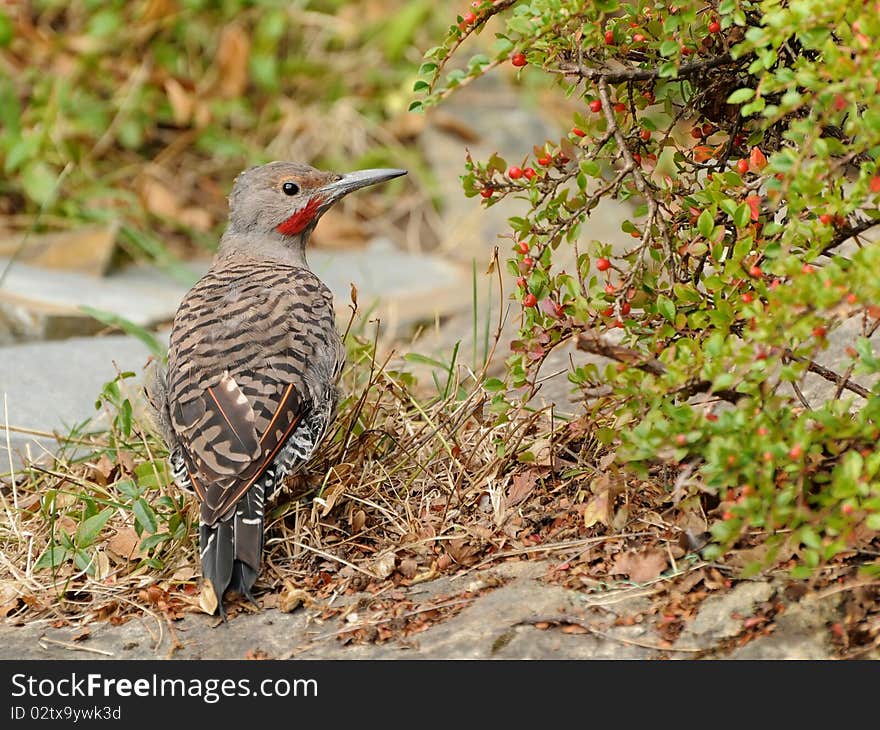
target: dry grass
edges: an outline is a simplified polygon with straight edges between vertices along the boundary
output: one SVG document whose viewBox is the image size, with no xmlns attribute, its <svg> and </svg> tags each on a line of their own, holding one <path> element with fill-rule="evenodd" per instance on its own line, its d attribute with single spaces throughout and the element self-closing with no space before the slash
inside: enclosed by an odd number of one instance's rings
<svg viewBox="0 0 880 730">
<path fill-rule="evenodd" d="M 479 563 L 537 554 L 535 538 L 563 495 L 572 506 L 584 484 L 579 451 L 588 440 L 579 430 L 552 420 L 550 412 L 515 411 L 506 419 L 489 412 L 492 396 L 481 387 L 482 375 L 458 365 L 443 373 L 445 394 L 420 391 L 409 374 L 373 358 L 374 342 L 350 336 L 350 366 L 342 378 L 350 396 L 343 404 L 335 432 L 308 473 L 294 479 L 268 516 L 264 569 L 259 586 L 265 606 L 276 605 L 293 588 L 318 596 L 374 588 L 384 581 L 416 582 Z M 19 622 L 42 619 L 58 621 L 108 619 L 117 623 L 144 611 L 174 616 L 199 609 L 196 501 L 170 484 L 164 450 L 146 421 L 137 417 L 140 395 L 123 373 L 103 395 L 111 427 L 89 435 L 85 428 L 61 441 L 57 453 L 37 459 L 3 479 L 0 524 L 0 613 Z M 136 404 L 134 420 L 127 426 L 125 401 Z M 560 537 L 583 537 L 583 529 Z"/>
</svg>

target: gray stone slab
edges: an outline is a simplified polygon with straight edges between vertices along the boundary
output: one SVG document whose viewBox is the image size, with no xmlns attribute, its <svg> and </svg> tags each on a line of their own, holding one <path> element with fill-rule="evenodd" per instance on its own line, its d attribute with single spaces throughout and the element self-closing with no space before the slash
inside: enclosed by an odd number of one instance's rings
<svg viewBox="0 0 880 730">
<path fill-rule="evenodd" d="M 94 427 L 99 427 L 105 422 L 94 406 L 104 383 L 114 378 L 119 370 L 141 373 L 150 353 L 143 343 L 133 337 L 114 335 L 103 337 L 74 338 L 62 341 L 42 343 L 30 343 L 0 348 L 0 408 L 0 424 L 46 432 L 57 431 L 64 434 L 73 426 L 93 416 L 98 416 Z M 29 444 L 33 457 L 45 453 L 44 449 L 55 449 L 55 440 L 11 431 L 8 434 L 13 453 L 23 453 Z M 0 429 L 0 471 L 8 471 L 9 455 L 5 433 Z M 127 381 L 133 396 L 137 397 L 137 389 L 141 379 Z"/>
</svg>

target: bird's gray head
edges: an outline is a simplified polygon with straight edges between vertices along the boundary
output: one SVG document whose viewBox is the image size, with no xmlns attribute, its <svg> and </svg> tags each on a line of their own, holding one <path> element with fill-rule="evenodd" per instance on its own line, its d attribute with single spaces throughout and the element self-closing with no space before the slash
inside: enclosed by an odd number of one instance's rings
<svg viewBox="0 0 880 730">
<path fill-rule="evenodd" d="M 342 174 L 321 171 L 301 163 L 277 161 L 246 170 L 238 175 L 229 198 L 229 224 L 220 250 L 244 249 L 253 255 L 268 255 L 286 258 L 302 258 L 306 241 L 323 213 L 344 196 L 355 190 L 406 174 L 404 169 L 371 169 Z"/>
</svg>

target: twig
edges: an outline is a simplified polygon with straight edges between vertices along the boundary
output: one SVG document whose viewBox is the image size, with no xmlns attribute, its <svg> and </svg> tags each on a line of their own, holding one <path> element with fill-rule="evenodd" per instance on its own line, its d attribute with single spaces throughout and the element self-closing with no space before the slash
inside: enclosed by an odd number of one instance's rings
<svg viewBox="0 0 880 730">
<path fill-rule="evenodd" d="M 114 653 L 109 651 L 58 640 L 49 638 L 45 636 L 41 636 L 38 642 L 42 643 L 44 642 L 63 647 L 70 650 L 86 652 L 105 656 L 114 657 Z"/>
<path fill-rule="evenodd" d="M 704 649 L 697 648 L 667 647 L 615 635 L 594 627 L 583 620 L 576 617 L 564 615 L 556 615 L 552 616 L 538 616 L 519 621 L 514 625 L 532 625 L 541 624 L 570 625 L 577 626 L 596 636 L 621 643 L 662 652 L 701 653 Z"/>
<path fill-rule="evenodd" d="M 589 80 L 614 84 L 625 82 L 653 80 L 660 77 L 660 67 L 612 70 L 605 68 L 593 69 L 578 63 L 577 67 L 569 67 L 556 69 L 546 68 L 547 71 L 558 73 L 568 76 L 575 74 Z M 716 67 L 735 63 L 729 52 L 722 55 L 690 63 L 682 64 L 678 69 L 677 77 L 680 78 L 694 75 Z"/>
</svg>

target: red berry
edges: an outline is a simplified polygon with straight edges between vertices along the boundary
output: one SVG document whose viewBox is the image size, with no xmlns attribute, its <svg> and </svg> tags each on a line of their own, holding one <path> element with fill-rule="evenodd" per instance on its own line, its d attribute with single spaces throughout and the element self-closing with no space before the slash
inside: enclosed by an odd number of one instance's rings
<svg viewBox="0 0 880 730">
<path fill-rule="evenodd" d="M 525 241 L 521 241 L 517 243 L 517 250 L 522 254 L 527 254 L 530 249 L 529 244 Z"/>
<path fill-rule="evenodd" d="M 853 293 L 851 293 L 847 295 L 846 300 L 849 304 L 853 305 L 856 304 L 858 300 L 856 295 Z"/>
<path fill-rule="evenodd" d="M 613 283 L 609 282 L 605 284 L 605 286 L 604 290 L 606 294 L 612 295 L 616 292 L 616 288 Z"/>
<path fill-rule="evenodd" d="M 711 123 L 707 122 L 702 125 L 702 130 L 703 136 L 708 137 L 712 135 L 715 131 L 715 127 Z"/>
<path fill-rule="evenodd" d="M 802 267 L 802 273 L 805 274 L 810 274 L 814 272 L 816 267 L 811 264 L 807 263 L 805 263 Z"/>
<path fill-rule="evenodd" d="M 758 278 L 762 277 L 763 273 L 761 267 L 754 265 L 750 268 L 749 272 L 752 277 Z"/>
<path fill-rule="evenodd" d="M 601 111 L 602 107 L 601 101 L 599 99 L 595 99 L 589 103 L 589 107 L 592 112 L 597 113 Z"/>
<path fill-rule="evenodd" d="M 633 42 L 636 43 L 640 43 L 645 42 L 646 38 L 643 34 L 639 33 L 638 33 L 633 35 Z"/>
<path fill-rule="evenodd" d="M 646 129 L 642 129 L 640 132 L 640 138 L 645 142 L 649 141 L 651 138 L 651 133 L 650 131 Z"/>
<path fill-rule="evenodd" d="M 604 41 L 606 45 L 614 45 L 614 35 L 613 31 L 609 30 L 604 33 Z"/>
<path fill-rule="evenodd" d="M 609 259 L 605 258 L 599 258 L 596 262 L 596 268 L 600 271 L 604 272 L 611 268 L 611 263 Z"/>
<path fill-rule="evenodd" d="M 533 268 L 535 263 L 534 259 L 533 258 L 529 256 L 525 256 L 522 261 L 523 265 L 529 269 Z"/>
<path fill-rule="evenodd" d="M 869 182 L 869 187 L 870 191 L 876 193 L 880 193 L 880 175 L 871 178 Z"/>
<path fill-rule="evenodd" d="M 730 511 L 723 511 L 722 518 L 725 522 L 726 521 L 732 520 L 734 518 L 734 514 Z"/>
<path fill-rule="evenodd" d="M 601 311 L 602 316 L 607 317 L 611 317 L 614 313 L 614 308 L 615 307 L 611 306 Z"/>
<path fill-rule="evenodd" d="M 752 293 L 748 292 L 742 294 L 741 299 L 744 304 L 749 304 L 754 301 L 754 297 Z"/>
<path fill-rule="evenodd" d="M 637 165 L 641 165 L 642 159 L 641 155 L 637 152 L 632 154 L 632 157 L 634 161 Z"/>
<path fill-rule="evenodd" d="M 847 102 L 844 96 L 840 94 L 837 94 L 834 99 L 834 106 L 836 110 L 841 111 L 846 108 Z"/>
<path fill-rule="evenodd" d="M 713 34 L 721 32 L 721 24 L 717 21 L 712 21 L 708 26 L 708 31 Z"/>
<path fill-rule="evenodd" d="M 691 55 L 694 51 L 690 48 L 684 45 L 681 45 L 680 49 L 681 53 L 681 55 L 686 56 Z"/>
<path fill-rule="evenodd" d="M 687 444 L 687 436 L 684 434 L 677 434 L 675 438 L 676 444 L 680 446 L 683 446 Z"/>
<path fill-rule="evenodd" d="M 626 105 L 621 102 L 617 102 L 613 107 L 614 111 L 618 113 L 622 113 L 626 111 Z"/>
<path fill-rule="evenodd" d="M 829 214 L 823 214 L 819 216 L 819 221 L 824 225 L 830 224 L 833 220 L 833 216 Z"/>
<path fill-rule="evenodd" d="M 494 189 L 490 187 L 485 187 L 480 191 L 480 195 L 484 198 L 491 198 L 494 193 Z"/>
<path fill-rule="evenodd" d="M 576 136 L 580 137 L 584 137 L 586 136 L 586 132 L 585 132 L 581 129 L 577 127 L 575 127 L 570 131 Z"/>
<path fill-rule="evenodd" d="M 850 503 L 845 503 L 841 506 L 841 510 L 843 514 L 848 515 L 853 514 L 855 507 Z"/>
<path fill-rule="evenodd" d="M 701 139 L 703 136 L 701 126 L 697 125 L 692 128 L 690 132 L 690 136 L 695 139 Z"/>
<path fill-rule="evenodd" d="M 523 175 L 523 171 L 520 167 L 516 166 L 511 166 L 508 170 L 508 177 L 511 179 L 520 179 Z"/>
<path fill-rule="evenodd" d="M 527 64 L 527 60 L 524 53 L 518 52 L 512 56 L 511 61 L 512 65 L 516 67 L 522 67 Z"/>
<path fill-rule="evenodd" d="M 631 310 L 631 306 L 629 302 L 623 302 L 620 307 L 620 314 L 625 316 L 629 314 Z"/>
<path fill-rule="evenodd" d="M 519 288 L 524 289 L 527 287 L 527 281 L 525 277 L 521 276 L 517 278 L 517 284 Z"/>
<path fill-rule="evenodd" d="M 537 297 L 532 293 L 527 293 L 523 298 L 523 305 L 526 307 L 535 307 L 537 303 Z"/>
<path fill-rule="evenodd" d="M 762 426 L 758 428 L 756 432 L 759 436 L 763 437 L 767 436 L 768 432 L 768 428 Z"/>
<path fill-rule="evenodd" d="M 537 175 L 536 171 L 532 167 L 528 167 L 523 170 L 524 176 L 529 180 L 534 179 Z"/>
<path fill-rule="evenodd" d="M 749 161 L 743 158 L 737 161 L 736 166 L 737 171 L 740 175 L 744 175 L 748 172 L 749 168 Z"/>
<path fill-rule="evenodd" d="M 818 339 L 824 339 L 827 334 L 827 329 L 823 326 L 818 326 L 813 329 L 813 335 Z"/>
<path fill-rule="evenodd" d="M 803 450 L 802 445 L 796 444 L 788 451 L 788 456 L 792 459 L 798 459 L 803 455 Z"/>
<path fill-rule="evenodd" d="M 467 25 L 471 25 L 477 21 L 477 16 L 473 12 L 469 11 L 463 15 L 463 22 Z"/>
<path fill-rule="evenodd" d="M 549 166 L 552 162 L 552 158 L 546 155 L 537 159 L 538 164 L 542 166 Z"/>
</svg>

